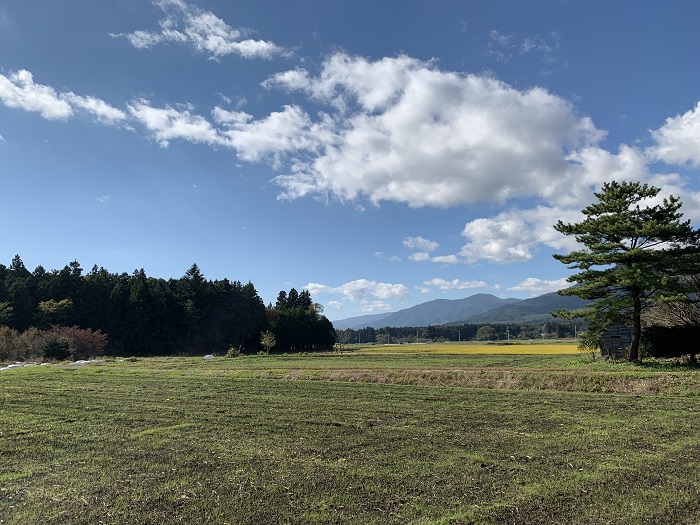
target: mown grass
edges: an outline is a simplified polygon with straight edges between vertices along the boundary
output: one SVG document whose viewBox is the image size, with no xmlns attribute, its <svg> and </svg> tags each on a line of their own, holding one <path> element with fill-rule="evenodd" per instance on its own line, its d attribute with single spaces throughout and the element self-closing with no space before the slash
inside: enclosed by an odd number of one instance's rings
<svg viewBox="0 0 700 525">
<path fill-rule="evenodd" d="M 5 523 L 231 523 L 392 523 L 439 524 L 480 523 L 696 523 L 700 510 L 700 412 L 692 385 L 696 371 L 605 366 L 557 356 L 463 356 L 304 356 L 150 360 L 17 369 L 0 374 L 0 522 Z M 545 390 L 390 384 L 390 373 L 450 372 L 471 369 L 488 373 L 626 375 L 633 381 L 680 375 L 686 387 L 677 395 L 623 394 Z M 302 381 L 280 380 L 286 373 L 372 372 L 388 374 L 386 382 Z"/>
</svg>

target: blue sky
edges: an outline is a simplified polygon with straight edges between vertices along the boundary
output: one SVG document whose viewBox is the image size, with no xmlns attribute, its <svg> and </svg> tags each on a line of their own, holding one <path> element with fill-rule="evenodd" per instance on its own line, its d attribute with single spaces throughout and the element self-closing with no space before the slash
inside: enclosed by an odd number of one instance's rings
<svg viewBox="0 0 700 525">
<path fill-rule="evenodd" d="M 550 256 L 574 247 L 550 227 L 558 220 L 575 221 L 605 180 L 644 181 L 683 198 L 685 215 L 697 226 L 700 219 L 700 31 L 700 4 L 694 1 L 442 1 L 382 2 L 159 0 L 112 0 L 105 2 L 27 0 L 0 2 L 0 176 L 5 227 L 0 237 L 0 262 L 7 264 L 19 253 L 28 267 L 60 268 L 75 259 L 88 271 L 94 263 L 116 273 L 143 268 L 153 277 L 180 277 L 196 261 L 207 278 L 252 281 L 267 304 L 282 290 L 308 288 L 331 319 L 396 310 L 437 298 L 460 298 L 477 293 L 524 298 L 563 288 L 569 271 Z"/>
</svg>

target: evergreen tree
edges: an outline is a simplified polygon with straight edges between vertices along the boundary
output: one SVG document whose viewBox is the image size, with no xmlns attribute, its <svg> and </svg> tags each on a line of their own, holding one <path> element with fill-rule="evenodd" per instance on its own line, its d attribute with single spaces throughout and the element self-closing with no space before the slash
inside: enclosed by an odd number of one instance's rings
<svg viewBox="0 0 700 525">
<path fill-rule="evenodd" d="M 684 276 L 698 273 L 700 262 L 700 247 L 697 232 L 691 228 L 690 221 L 682 221 L 681 203 L 678 197 L 664 198 L 661 204 L 653 204 L 661 189 L 646 184 L 609 182 L 603 185 L 602 191 L 595 193 L 598 201 L 583 209 L 584 221 L 574 224 L 565 224 L 560 220 L 553 228 L 566 235 L 573 235 L 583 248 L 564 255 L 553 255 L 556 259 L 580 271 L 566 279 L 575 285 L 558 293 L 562 295 L 574 295 L 593 301 L 585 309 L 557 312 L 567 318 L 582 316 L 591 319 L 591 329 L 600 330 L 612 324 L 624 323 L 632 327 L 632 340 L 628 359 L 638 361 L 641 332 L 641 314 L 644 309 L 666 301 L 687 299 Z"/>
</svg>

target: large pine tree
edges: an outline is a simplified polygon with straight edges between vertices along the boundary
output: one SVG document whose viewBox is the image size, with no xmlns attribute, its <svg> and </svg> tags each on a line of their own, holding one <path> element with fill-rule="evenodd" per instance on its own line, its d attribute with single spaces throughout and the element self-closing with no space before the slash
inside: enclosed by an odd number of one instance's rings
<svg viewBox="0 0 700 525">
<path fill-rule="evenodd" d="M 682 221 L 681 200 L 673 196 L 658 201 L 659 188 L 636 182 L 610 182 L 603 185 L 602 191 L 595 194 L 599 201 L 583 209 L 584 221 L 574 224 L 565 224 L 560 220 L 553 228 L 566 235 L 573 235 L 583 248 L 564 255 L 553 255 L 556 259 L 580 271 L 567 279 L 575 285 L 558 293 L 562 295 L 574 295 L 593 301 L 585 309 L 559 312 L 564 317 L 585 316 L 592 320 L 592 329 L 601 330 L 612 324 L 626 324 L 632 327 L 632 340 L 629 355 L 629 361 L 638 360 L 641 335 L 641 314 L 644 309 L 666 301 L 687 299 L 684 276 L 697 274 L 700 267 L 700 248 L 697 231 L 692 228 L 689 221 Z"/>
</svg>

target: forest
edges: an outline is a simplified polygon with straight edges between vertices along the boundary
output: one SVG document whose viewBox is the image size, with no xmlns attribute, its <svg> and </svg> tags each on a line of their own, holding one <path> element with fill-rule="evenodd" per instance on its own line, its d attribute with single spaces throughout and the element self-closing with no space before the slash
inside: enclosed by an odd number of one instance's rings
<svg viewBox="0 0 700 525">
<path fill-rule="evenodd" d="M 24 359 L 32 357 L 45 357 L 81 359 L 103 353 L 118 356 L 164 355 L 199 355 L 211 353 L 225 353 L 232 348 L 245 354 L 260 351 L 260 333 L 266 329 L 275 333 L 278 348 L 297 350 L 333 348 L 335 334 L 332 324 L 322 313 L 322 308 L 312 301 L 307 291 L 298 292 L 294 289 L 280 292 L 276 304 L 266 306 L 252 283 L 224 280 L 207 280 L 195 262 L 178 280 L 148 277 L 143 269 L 117 274 L 95 265 L 87 274 L 75 260 L 60 270 L 47 271 L 40 265 L 32 272 L 26 268 L 20 256 L 16 254 L 9 267 L 0 263 L 0 349 L 0 359 Z"/>
</svg>

